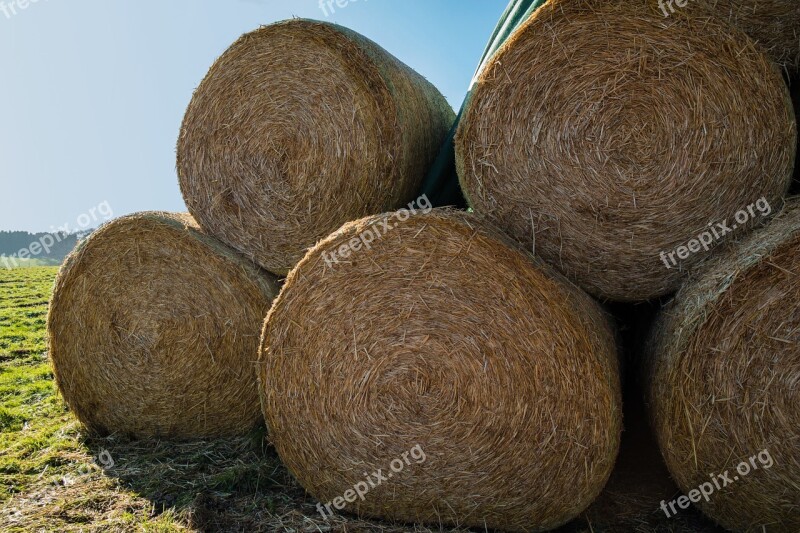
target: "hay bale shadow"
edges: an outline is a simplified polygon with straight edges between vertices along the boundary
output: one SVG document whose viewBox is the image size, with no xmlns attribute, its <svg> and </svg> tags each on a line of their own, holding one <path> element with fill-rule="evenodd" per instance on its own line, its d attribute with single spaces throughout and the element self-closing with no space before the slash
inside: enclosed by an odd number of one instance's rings
<svg viewBox="0 0 800 533">
<path fill-rule="evenodd" d="M 116 479 L 121 486 L 132 491 L 149 502 L 152 516 L 171 511 L 184 525 L 199 531 L 286 531 L 414 533 L 448 532 L 463 533 L 482 531 L 477 529 L 423 527 L 360 519 L 350 516 L 336 516 L 327 521 L 316 513 L 316 501 L 303 490 L 281 463 L 274 449 L 264 443 L 264 428 L 259 428 L 246 437 L 186 442 L 157 441 L 153 440 L 134 441 L 119 437 L 88 437 L 85 441 L 96 458 L 105 452 L 113 459 L 113 466 L 105 469 L 106 475 Z M 637 386 L 626 389 L 628 410 L 620 458 L 608 485 L 599 498 L 582 517 L 557 531 L 564 533 L 574 533 L 614 531 L 688 533 L 716 533 L 722 531 L 692 508 L 671 519 L 665 517 L 658 507 L 660 499 L 677 497 L 678 490 L 670 479 L 648 427 Z"/>
<path fill-rule="evenodd" d="M 104 469 L 107 475 L 117 479 L 120 485 L 151 502 L 151 517 L 169 511 L 174 513 L 180 522 L 200 531 L 238 531 L 243 530 L 266 531 L 265 524 L 275 522 L 275 515 L 282 509 L 306 500 L 304 491 L 292 479 L 272 449 L 265 444 L 265 428 L 261 426 L 244 437 L 186 441 L 149 440 L 132 440 L 118 436 L 86 438 L 86 443 L 96 457 L 111 456 L 114 465 Z"/>
</svg>

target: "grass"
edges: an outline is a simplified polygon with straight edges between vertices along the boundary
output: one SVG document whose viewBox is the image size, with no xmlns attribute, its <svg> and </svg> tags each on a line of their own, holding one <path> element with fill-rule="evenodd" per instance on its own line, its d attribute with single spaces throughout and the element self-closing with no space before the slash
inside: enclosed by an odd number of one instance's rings
<svg viewBox="0 0 800 533">
<path fill-rule="evenodd" d="M 0 267 L 8 270 L 18 268 L 24 268 L 50 266 L 59 266 L 63 261 L 59 259 L 47 258 L 28 258 L 24 259 L 15 257 L 0 256 Z"/>
<path fill-rule="evenodd" d="M 267 445 L 263 427 L 241 438 L 191 442 L 131 441 L 116 437 L 98 438 L 85 434 L 56 391 L 47 357 L 46 328 L 47 304 L 57 269 L 50 266 L 0 270 L 0 532 L 44 531 L 85 532 L 128 531 L 163 532 L 188 531 L 341 532 L 423 533 L 437 531 L 466 531 L 459 529 L 412 527 L 340 517 L 326 521 L 317 514 L 315 501 L 305 493 L 281 464 L 273 449 Z M 646 430 L 629 433 L 619 466 L 600 501 L 580 519 L 562 529 L 566 532 L 611 531 L 662 532 L 717 531 L 695 512 L 688 511 L 670 521 L 658 516 L 658 498 L 675 495 Z M 643 495 L 642 483 L 658 485 L 651 493 L 663 495 L 654 500 Z"/>
</svg>

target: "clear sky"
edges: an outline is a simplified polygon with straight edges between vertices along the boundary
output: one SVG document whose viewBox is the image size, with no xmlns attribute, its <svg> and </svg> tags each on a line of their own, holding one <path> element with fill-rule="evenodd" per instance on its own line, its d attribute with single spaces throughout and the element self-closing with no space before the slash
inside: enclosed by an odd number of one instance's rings
<svg viewBox="0 0 800 533">
<path fill-rule="evenodd" d="M 175 145 L 182 117 L 191 95 L 213 62 L 239 35 L 268 23 L 294 16 L 337 22 L 367 36 L 429 79 L 458 110 L 484 47 L 508 0 L 352 0 L 326 17 L 317 0 L 26 0 L 0 0 L 0 117 L 0 156 L 2 179 L 0 190 L 0 230 L 50 231 L 67 223 L 74 229 L 79 218 L 103 203 L 102 214 L 111 209 L 115 216 L 149 209 L 185 211 L 175 172 Z"/>
</svg>

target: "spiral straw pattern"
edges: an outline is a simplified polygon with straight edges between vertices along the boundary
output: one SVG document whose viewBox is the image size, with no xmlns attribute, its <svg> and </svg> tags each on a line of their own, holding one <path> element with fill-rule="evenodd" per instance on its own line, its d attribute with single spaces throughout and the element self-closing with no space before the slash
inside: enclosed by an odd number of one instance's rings
<svg viewBox="0 0 800 533">
<path fill-rule="evenodd" d="M 259 375 L 262 406 L 272 441 L 285 463 L 305 488 L 323 503 L 332 501 L 379 468 L 394 475 L 345 508 L 360 515 L 420 523 L 447 523 L 512 531 L 536 531 L 554 528 L 579 515 L 601 491 L 615 462 L 621 430 L 620 380 L 613 331 L 598 304 L 538 260 L 520 250 L 477 215 L 434 209 L 427 213 L 391 213 L 351 222 L 313 248 L 289 276 L 264 325 Z M 410 464 L 400 474 L 389 471 L 394 461 L 418 445 L 427 460 Z M 381 234 L 366 247 L 356 245 L 373 232 Z"/>
<path fill-rule="evenodd" d="M 256 426 L 261 418 L 254 366 L 261 325 L 279 286 L 273 276 L 256 267 L 233 250 L 204 234 L 188 214 L 149 212 L 128 216 L 109 222 L 96 231 L 68 257 L 56 281 L 48 319 L 49 350 L 57 385 L 73 413 L 91 430 L 102 434 L 115 433 L 136 437 L 209 437 L 244 433 Z"/>
<path fill-rule="evenodd" d="M 751 39 L 722 20 L 688 10 L 664 17 L 655 2 L 632 1 L 552 0 L 539 9 L 511 38 L 480 75 L 456 137 L 457 168 L 470 205 L 593 295 L 615 301 L 642 301 L 675 291 L 691 270 L 710 254 L 697 252 L 674 265 L 665 264 L 660 253 L 674 251 L 713 224 L 731 219 L 737 211 L 762 198 L 777 205 L 790 186 L 796 148 L 797 129 L 791 101 L 780 71 Z M 737 235 L 751 230 L 755 220 L 737 227 Z"/>
<path fill-rule="evenodd" d="M 195 93 L 185 115 L 176 152 L 180 186 L 189 211 L 206 230 L 276 274 L 285 275 L 315 243 L 348 221 L 404 206 L 416 197 L 423 177 L 455 118 L 452 109 L 432 84 L 371 41 L 340 26 L 296 18 L 264 27 L 240 37 L 214 64 Z"/>
</svg>

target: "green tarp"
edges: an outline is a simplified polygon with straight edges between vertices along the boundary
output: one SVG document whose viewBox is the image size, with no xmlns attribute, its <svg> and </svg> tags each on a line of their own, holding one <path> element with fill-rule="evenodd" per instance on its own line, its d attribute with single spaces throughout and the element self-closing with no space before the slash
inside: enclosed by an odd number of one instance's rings
<svg viewBox="0 0 800 533">
<path fill-rule="evenodd" d="M 454 138 L 456 130 L 464 109 L 463 103 L 455 123 L 444 143 L 434 163 L 423 182 L 422 193 L 426 194 L 431 203 L 436 207 L 447 206 L 466 207 L 466 203 L 460 188 L 455 166 Z M 479 66 L 473 78 L 473 83 L 485 66 L 495 53 L 520 25 L 526 21 L 532 13 L 542 5 L 547 0 L 511 0 L 496 27 L 482 56 Z M 471 84 L 465 103 L 469 100 L 472 89 Z"/>
</svg>

